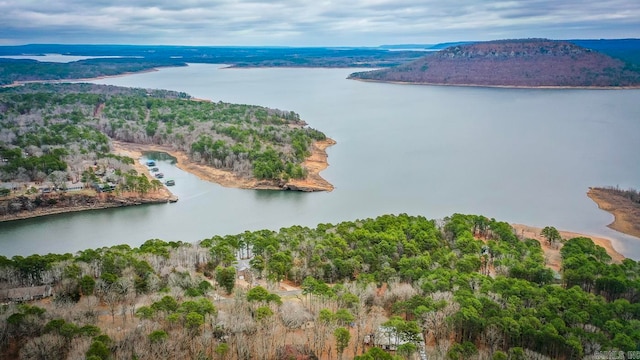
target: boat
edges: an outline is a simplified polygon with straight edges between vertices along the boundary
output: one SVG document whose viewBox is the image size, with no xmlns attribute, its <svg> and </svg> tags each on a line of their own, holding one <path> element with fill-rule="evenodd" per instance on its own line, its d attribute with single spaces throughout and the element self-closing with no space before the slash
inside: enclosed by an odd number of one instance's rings
<svg viewBox="0 0 640 360">
<path fill-rule="evenodd" d="M 146 162 L 146 165 L 150 167 L 152 167 L 156 165 L 155 161 L 151 160 L 150 160 Z"/>
<path fill-rule="evenodd" d="M 162 173 L 156 173 L 155 176 L 157 178 L 163 178 L 164 176 L 164 174 Z"/>
<path fill-rule="evenodd" d="M 173 180 L 167 180 L 165 183 L 166 186 L 173 186 L 175 185 L 175 181 Z"/>
<path fill-rule="evenodd" d="M 150 170 L 153 172 L 157 172 L 160 170 L 156 167 L 154 167 Z"/>
</svg>

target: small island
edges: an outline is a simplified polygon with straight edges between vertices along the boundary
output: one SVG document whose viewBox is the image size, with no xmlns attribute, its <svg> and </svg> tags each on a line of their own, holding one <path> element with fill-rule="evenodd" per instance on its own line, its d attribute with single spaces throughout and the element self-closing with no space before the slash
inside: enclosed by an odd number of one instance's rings
<svg viewBox="0 0 640 360">
<path fill-rule="evenodd" d="M 228 187 L 304 191 L 331 191 L 334 187 L 318 174 L 328 166 L 325 149 L 336 143 L 320 131 L 308 127 L 297 113 L 257 106 L 214 102 L 191 98 L 188 94 L 172 91 L 137 89 L 91 84 L 29 84 L 0 90 L 0 221 L 80 210 L 151 203 L 176 202 L 177 198 L 139 161 L 145 151 L 164 151 L 177 158 L 179 167 L 202 178 Z"/>
<path fill-rule="evenodd" d="M 358 80 L 418 84 L 493 87 L 587 88 L 640 88 L 640 72 L 634 67 L 602 53 L 576 45 L 570 42 L 541 39 L 521 39 L 519 40 L 502 40 L 452 46 L 409 63 L 386 69 L 353 73 L 348 78 Z"/>
</svg>

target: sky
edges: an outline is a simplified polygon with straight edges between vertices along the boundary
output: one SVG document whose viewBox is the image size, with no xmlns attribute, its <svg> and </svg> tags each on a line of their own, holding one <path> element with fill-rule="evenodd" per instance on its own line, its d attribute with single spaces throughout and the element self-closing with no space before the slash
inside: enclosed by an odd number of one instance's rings
<svg viewBox="0 0 640 360">
<path fill-rule="evenodd" d="M 0 0 L 0 45 L 14 45 L 40 43 L 85 44 L 212 45 L 273 46 L 374 46 L 386 44 L 431 44 L 454 41 L 474 41 L 523 38 L 576 39 L 624 38 L 640 38 L 640 0 L 344 0 L 61 0 Z"/>
</svg>

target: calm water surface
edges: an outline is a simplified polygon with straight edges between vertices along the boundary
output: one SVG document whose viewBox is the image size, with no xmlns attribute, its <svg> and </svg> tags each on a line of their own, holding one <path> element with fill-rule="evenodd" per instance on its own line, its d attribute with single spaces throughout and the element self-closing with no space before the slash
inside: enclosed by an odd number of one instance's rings
<svg viewBox="0 0 640 360">
<path fill-rule="evenodd" d="M 196 241 L 218 234 L 230 234 L 266 228 L 276 229 L 297 224 L 310 226 L 376 216 L 388 213 L 405 213 L 439 219 L 455 212 L 481 214 L 501 220 L 542 227 L 548 225 L 561 229 L 609 237 L 620 252 L 640 260 L 640 240 L 608 229 L 612 216 L 598 208 L 586 195 L 589 186 L 618 185 L 623 188 L 640 186 L 637 154 L 640 146 L 640 91 L 494 89 L 383 84 L 346 80 L 349 69 L 222 69 L 219 65 L 196 64 L 185 68 L 164 69 L 157 72 L 100 80 L 95 83 L 184 91 L 196 97 L 228 102 L 252 104 L 297 111 L 311 127 L 318 128 L 338 142 L 328 150 L 330 167 L 321 174 L 336 187 L 332 193 L 304 193 L 242 190 L 226 188 L 203 181 L 166 163 L 160 163 L 161 171 L 178 184 L 170 189 L 181 198 L 177 203 L 77 213 L 0 224 L 0 254 L 7 255 L 73 251 L 122 243 L 137 246 L 148 239 Z"/>
</svg>

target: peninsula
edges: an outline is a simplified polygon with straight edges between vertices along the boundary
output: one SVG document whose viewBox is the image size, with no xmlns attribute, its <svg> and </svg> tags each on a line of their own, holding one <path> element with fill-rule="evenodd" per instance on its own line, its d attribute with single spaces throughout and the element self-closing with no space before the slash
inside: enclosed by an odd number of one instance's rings
<svg viewBox="0 0 640 360">
<path fill-rule="evenodd" d="M 177 167 L 185 171 L 193 174 L 204 180 L 216 183 L 224 187 L 261 190 L 290 190 L 307 192 L 320 191 L 332 191 L 334 187 L 318 174 L 328 166 L 326 148 L 335 144 L 334 140 L 328 138 L 323 140 L 312 143 L 309 157 L 305 159 L 301 165 L 307 172 L 307 176 L 300 179 L 290 179 L 286 182 L 271 180 L 259 180 L 254 177 L 244 177 L 231 171 L 217 168 L 194 161 L 187 152 L 169 146 L 131 143 L 112 141 L 114 153 L 136 159 L 141 158 L 145 152 L 164 152 L 175 158 Z"/>
<path fill-rule="evenodd" d="M 587 195 L 597 204 L 599 208 L 608 212 L 614 216 L 614 221 L 608 227 L 620 232 L 640 238 L 640 193 L 633 189 L 623 190 L 616 187 L 591 187 L 588 192 Z"/>
<path fill-rule="evenodd" d="M 22 86 L 5 88 L 0 91 L 0 114 L 3 120 L 0 124 L 0 221 L 71 211 L 146 203 L 173 202 L 178 200 L 138 160 L 145 151 L 165 151 L 179 159 L 178 166 L 205 179 L 228 187 L 304 191 L 331 191 L 334 187 L 318 175 L 328 164 L 325 149 L 335 143 L 321 132 L 308 127 L 296 112 L 248 105 L 233 104 L 195 99 L 186 94 L 172 91 L 136 89 L 88 84 L 26 84 Z"/>
<path fill-rule="evenodd" d="M 349 78 L 359 80 L 419 84 L 494 87 L 587 88 L 640 88 L 640 73 L 637 68 L 602 53 L 582 47 L 570 42 L 541 39 L 523 39 L 521 40 L 502 40 L 452 46 L 409 63 L 390 68 L 350 74 Z"/>
</svg>

